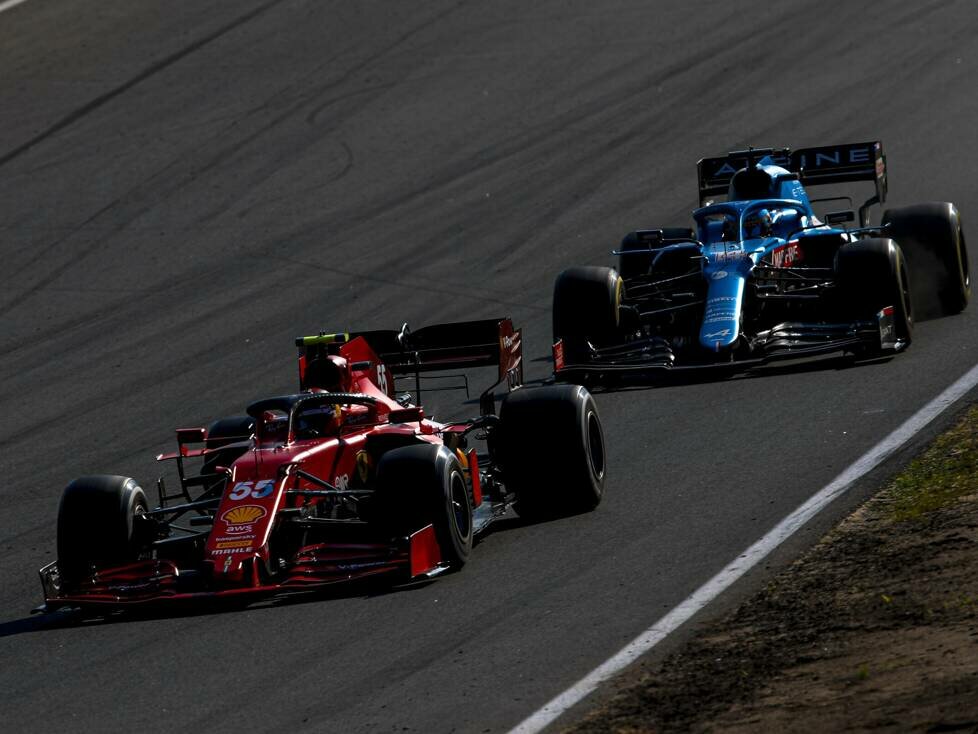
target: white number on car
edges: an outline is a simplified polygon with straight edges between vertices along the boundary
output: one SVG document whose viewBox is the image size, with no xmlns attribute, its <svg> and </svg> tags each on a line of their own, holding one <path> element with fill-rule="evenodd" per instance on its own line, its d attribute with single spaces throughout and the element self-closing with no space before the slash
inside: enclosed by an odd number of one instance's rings
<svg viewBox="0 0 978 734">
<path fill-rule="evenodd" d="M 237 501 L 248 498 L 260 499 L 270 495 L 274 489 L 275 479 L 267 479 L 256 482 L 240 482 L 236 484 L 229 494 L 229 499 Z"/>
</svg>

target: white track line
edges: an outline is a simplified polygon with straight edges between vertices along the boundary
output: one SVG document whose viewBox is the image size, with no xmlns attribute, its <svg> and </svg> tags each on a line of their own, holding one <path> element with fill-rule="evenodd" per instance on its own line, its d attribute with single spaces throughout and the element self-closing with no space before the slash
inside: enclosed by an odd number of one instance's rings
<svg viewBox="0 0 978 734">
<path fill-rule="evenodd" d="M 13 8 L 27 1 L 28 0 L 5 0 L 4 2 L 0 2 L 0 13 L 5 11 Z"/>
<path fill-rule="evenodd" d="M 835 499 L 844 493 L 859 479 L 879 465 L 939 415 L 978 384 L 978 364 L 921 409 L 797 509 L 687 598 L 609 659 L 572 686 L 551 700 L 512 729 L 510 734 L 536 734 L 591 693 L 603 682 L 614 676 L 660 642 L 713 600 L 748 571 L 760 562 Z"/>
</svg>

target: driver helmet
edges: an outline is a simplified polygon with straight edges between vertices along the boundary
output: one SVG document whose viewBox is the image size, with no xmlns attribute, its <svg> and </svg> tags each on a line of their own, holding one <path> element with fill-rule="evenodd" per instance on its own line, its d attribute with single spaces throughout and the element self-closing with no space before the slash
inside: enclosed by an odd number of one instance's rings
<svg viewBox="0 0 978 734">
<path fill-rule="evenodd" d="M 771 235 L 773 222 L 773 217 L 768 209 L 759 209 L 744 220 L 745 233 L 748 238 L 766 237 Z"/>
<path fill-rule="evenodd" d="M 303 376 L 302 387 L 307 390 L 316 389 L 328 392 L 350 392 L 350 372 L 347 358 L 336 355 L 324 355 L 313 359 L 307 365 Z"/>
<path fill-rule="evenodd" d="M 325 405 L 303 410 L 296 418 L 296 438 L 301 439 L 324 437 L 334 434 L 338 429 L 342 420 L 342 412 L 339 405 Z"/>
</svg>

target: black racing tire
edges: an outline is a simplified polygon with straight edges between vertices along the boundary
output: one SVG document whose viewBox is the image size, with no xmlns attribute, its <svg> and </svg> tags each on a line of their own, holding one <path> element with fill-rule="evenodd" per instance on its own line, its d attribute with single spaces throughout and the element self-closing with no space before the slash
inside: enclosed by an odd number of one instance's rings
<svg viewBox="0 0 978 734">
<path fill-rule="evenodd" d="M 516 494 L 515 510 L 526 520 L 542 520 L 590 511 L 598 506 L 603 497 L 606 473 L 606 450 L 601 421 L 593 397 L 583 386 L 561 384 L 538 388 L 523 388 L 507 395 L 501 406 L 494 444 L 506 488 Z"/>
<path fill-rule="evenodd" d="M 231 443 L 240 442 L 248 439 L 253 435 L 255 428 L 255 420 L 250 416 L 245 415 L 221 418 L 213 422 L 207 430 L 205 440 L 205 447 L 209 449 L 219 448 Z"/>
<path fill-rule="evenodd" d="M 619 246 L 618 265 L 618 271 L 624 280 L 627 280 L 650 273 L 655 253 L 649 252 L 649 245 L 643 240 L 641 231 L 634 231 L 625 236 Z M 664 239 L 693 239 L 695 235 L 691 229 L 685 228 L 670 227 L 661 229 Z"/>
<path fill-rule="evenodd" d="M 374 520 L 388 532 L 397 535 L 411 534 L 429 524 L 433 525 L 443 561 L 455 568 L 460 568 L 467 561 L 473 542 L 472 504 L 471 491 L 466 482 L 462 467 L 456 455 L 444 445 L 424 444 L 393 449 L 385 453 L 379 461 L 373 507 Z"/>
<path fill-rule="evenodd" d="M 553 340 L 555 344 L 562 339 L 572 350 L 587 340 L 598 344 L 616 341 L 621 317 L 621 301 L 624 294 L 623 280 L 615 269 L 605 267 L 587 266 L 569 268 L 561 273 L 556 280 L 553 295 Z"/>
<path fill-rule="evenodd" d="M 137 560 L 143 545 L 137 529 L 137 516 L 144 514 L 150 508 L 145 493 L 133 478 L 113 475 L 80 476 L 64 489 L 58 512 L 57 535 L 58 568 L 63 584 L 70 588 L 90 576 L 93 566 L 117 565 Z"/>
<path fill-rule="evenodd" d="M 963 311 L 970 300 L 970 272 L 967 248 L 959 213 L 954 205 L 948 202 L 932 202 L 884 211 L 882 222 L 886 227 L 885 234 L 899 244 L 905 255 L 914 284 L 915 295 L 920 301 L 921 308 L 932 312 L 937 316 L 952 315 Z"/>
<path fill-rule="evenodd" d="M 843 245 L 837 252 L 834 266 L 841 299 L 840 310 L 843 314 L 854 315 L 859 319 L 870 320 L 881 310 L 891 305 L 894 309 L 893 320 L 897 339 L 906 347 L 912 342 L 914 320 L 909 270 L 901 248 L 894 240 L 886 238 L 870 238 Z"/>
<path fill-rule="evenodd" d="M 209 426 L 205 438 L 205 447 L 209 450 L 219 450 L 206 456 L 201 467 L 201 474 L 212 474 L 219 465 L 227 467 L 248 450 L 250 443 L 249 439 L 253 435 L 255 428 L 255 420 L 251 417 L 246 415 L 222 418 L 215 421 Z"/>
</svg>

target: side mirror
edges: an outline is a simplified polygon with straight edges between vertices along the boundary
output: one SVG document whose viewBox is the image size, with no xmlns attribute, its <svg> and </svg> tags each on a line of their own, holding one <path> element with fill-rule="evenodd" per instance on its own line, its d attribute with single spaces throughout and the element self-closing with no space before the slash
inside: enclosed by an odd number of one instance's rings
<svg viewBox="0 0 978 734">
<path fill-rule="evenodd" d="M 178 428 L 176 430 L 177 440 L 180 445 L 191 443 L 203 443 L 206 436 L 206 430 L 203 428 Z"/>
<path fill-rule="evenodd" d="M 825 219 L 826 223 L 834 225 L 835 224 L 850 223 L 855 221 L 855 213 L 852 209 L 827 213 Z"/>
<path fill-rule="evenodd" d="M 396 423 L 403 423 L 416 421 L 420 421 L 424 419 L 424 413 L 422 407 L 412 407 L 396 410 L 392 410 L 389 414 L 389 422 L 393 424 Z"/>
</svg>

